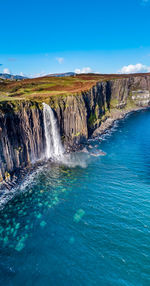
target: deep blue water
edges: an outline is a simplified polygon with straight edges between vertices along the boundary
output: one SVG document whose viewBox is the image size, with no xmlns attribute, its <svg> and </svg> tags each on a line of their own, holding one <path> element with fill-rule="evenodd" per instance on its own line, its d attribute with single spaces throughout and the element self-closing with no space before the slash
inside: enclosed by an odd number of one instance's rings
<svg viewBox="0 0 150 286">
<path fill-rule="evenodd" d="M 101 138 L 88 142 L 94 149 L 88 148 L 90 153 L 96 152 L 101 149 L 108 155 L 96 157 L 86 154 L 76 154 L 74 159 L 86 164 L 83 168 L 79 166 L 72 168 L 61 165 L 48 163 L 35 174 L 29 177 L 21 188 L 18 195 L 8 202 L 0 212 L 0 285 L 5 286 L 11 285 L 16 286 L 72 286 L 127 285 L 150 285 L 150 111 L 146 110 L 132 114 L 120 122 L 113 132 L 101 140 Z"/>
</svg>

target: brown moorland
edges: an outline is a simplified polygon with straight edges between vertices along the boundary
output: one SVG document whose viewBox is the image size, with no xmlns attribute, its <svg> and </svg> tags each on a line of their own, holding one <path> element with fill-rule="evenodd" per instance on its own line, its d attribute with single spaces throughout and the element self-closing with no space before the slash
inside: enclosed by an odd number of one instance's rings
<svg viewBox="0 0 150 286">
<path fill-rule="evenodd" d="M 98 82 L 103 81 L 121 79 L 130 77 L 150 75 L 150 73 L 145 74 L 141 73 L 142 74 L 137 74 L 82 74 L 73 76 L 65 77 L 51 77 L 47 76 L 43 77 L 30 79 L 26 79 L 19 81 L 4 80 L 0 80 L 0 101 L 25 100 L 34 99 L 42 101 L 46 98 L 53 96 L 57 96 L 62 95 L 64 96 L 84 92 L 88 90 Z"/>
</svg>

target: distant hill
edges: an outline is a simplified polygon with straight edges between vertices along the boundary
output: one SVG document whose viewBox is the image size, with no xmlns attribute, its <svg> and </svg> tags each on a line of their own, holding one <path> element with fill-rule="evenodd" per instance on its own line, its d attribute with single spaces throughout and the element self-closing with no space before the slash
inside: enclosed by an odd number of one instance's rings
<svg viewBox="0 0 150 286">
<path fill-rule="evenodd" d="M 62 77 L 73 76 L 77 74 L 73 72 L 65 72 L 67 73 L 63 73 L 49 74 L 46 76 L 50 77 Z"/>
<path fill-rule="evenodd" d="M 26 79 L 28 78 L 23 76 L 17 75 L 8 74 L 4 73 L 0 73 L 0 78 L 2 79 L 17 80 L 21 80 Z"/>
<path fill-rule="evenodd" d="M 21 80 L 26 79 L 28 78 L 23 76 L 17 75 L 8 74 L 4 73 L 0 73 L 0 79 L 16 80 Z M 73 72 L 68 72 L 64 73 L 59 73 L 53 74 L 49 74 L 43 77 L 66 77 L 73 76 L 77 75 Z"/>
</svg>

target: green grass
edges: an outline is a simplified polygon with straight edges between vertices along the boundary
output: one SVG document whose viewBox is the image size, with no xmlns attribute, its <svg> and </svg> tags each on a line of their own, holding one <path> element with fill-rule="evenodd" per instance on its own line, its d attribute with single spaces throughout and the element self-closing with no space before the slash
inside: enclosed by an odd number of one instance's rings
<svg viewBox="0 0 150 286">
<path fill-rule="evenodd" d="M 52 101 L 52 98 L 56 100 L 57 97 L 65 98 L 66 96 L 73 95 L 78 95 L 91 89 L 97 82 L 111 80 L 115 80 L 128 77 L 131 75 L 104 75 L 88 74 L 79 75 L 70 77 L 44 77 L 32 79 L 27 79 L 20 81 L 0 80 L 0 102 L 4 102 L 6 101 L 10 102 L 21 101 L 33 100 L 37 102 L 43 102 L 43 101 L 47 102 Z M 112 99 L 110 107 L 114 108 L 118 103 L 118 99 Z M 97 117 L 97 113 L 95 118 L 90 118 L 89 124 L 92 124 L 93 120 L 96 121 Z M 129 100 L 128 104 L 130 105 L 133 103 Z"/>
<path fill-rule="evenodd" d="M 82 91 L 82 85 L 85 91 L 87 82 L 89 86 L 89 81 L 84 80 L 77 78 L 72 77 L 62 78 L 52 78 L 48 77 L 50 78 L 30 79 L 17 82 L 16 81 L 12 82 L 13 81 L 4 81 L 0 83 L 0 101 L 6 100 L 11 101 L 11 100 L 26 99 L 33 98 L 38 99 L 38 97 L 41 101 L 41 95 L 43 98 L 47 97 L 63 95 L 66 96 L 70 94 L 74 94 L 76 91 L 78 92 Z M 91 87 L 96 82 L 91 79 Z"/>
<path fill-rule="evenodd" d="M 4 100 L 5 96 L 8 101 L 12 100 L 20 98 L 21 99 L 35 98 L 37 100 L 38 96 L 41 101 L 41 97 L 43 94 L 43 98 L 48 97 L 54 96 L 76 94 L 87 91 L 99 81 L 103 81 L 112 78 L 114 81 L 115 77 L 114 76 L 108 75 L 97 75 L 92 74 L 88 75 L 81 75 L 69 77 L 44 77 L 32 79 L 27 79 L 20 81 L 16 81 L 4 80 L 0 81 L 0 101 Z M 116 78 L 120 76 L 116 76 Z"/>
</svg>

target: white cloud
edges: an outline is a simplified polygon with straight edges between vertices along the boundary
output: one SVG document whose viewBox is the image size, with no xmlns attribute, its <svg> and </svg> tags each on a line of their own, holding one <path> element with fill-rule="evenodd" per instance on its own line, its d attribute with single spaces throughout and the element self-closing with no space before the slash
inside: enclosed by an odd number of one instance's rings
<svg viewBox="0 0 150 286">
<path fill-rule="evenodd" d="M 9 69 L 8 68 L 4 68 L 3 73 L 8 74 L 10 74 L 11 73 Z"/>
<path fill-rule="evenodd" d="M 143 73 L 150 72 L 150 66 L 147 66 L 140 63 L 138 63 L 134 65 L 123 66 L 121 69 L 120 71 L 119 69 L 119 73 L 125 74 L 136 73 Z"/>
<path fill-rule="evenodd" d="M 64 62 L 64 58 L 62 57 L 57 57 L 56 59 L 59 64 L 62 64 Z"/>
<path fill-rule="evenodd" d="M 91 73 L 92 71 L 93 70 L 89 67 L 85 67 L 81 69 L 75 69 L 75 73 L 79 74 L 84 73 Z"/>
</svg>

